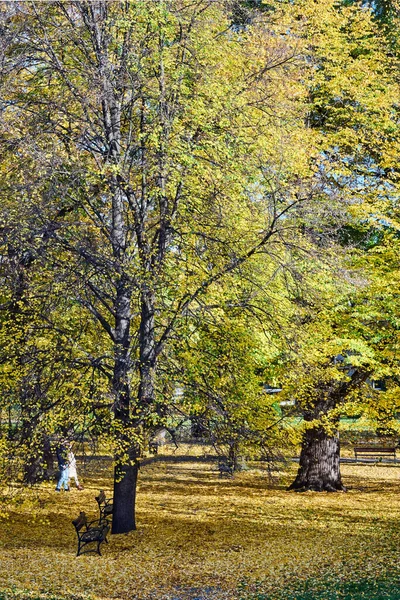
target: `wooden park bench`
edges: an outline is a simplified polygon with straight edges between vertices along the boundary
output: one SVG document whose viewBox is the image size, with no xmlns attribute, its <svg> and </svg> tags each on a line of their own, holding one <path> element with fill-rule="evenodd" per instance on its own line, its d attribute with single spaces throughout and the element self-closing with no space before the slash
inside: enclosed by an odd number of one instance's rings
<svg viewBox="0 0 400 600">
<path fill-rule="evenodd" d="M 100 490 L 99 495 L 95 497 L 98 504 L 100 516 L 99 517 L 99 523 L 111 516 L 113 512 L 113 498 L 107 499 L 104 490 Z"/>
<path fill-rule="evenodd" d="M 78 539 L 78 547 L 77 556 L 85 553 L 96 552 L 101 556 L 100 546 L 104 542 L 108 543 L 106 537 L 109 531 L 110 527 L 108 520 L 88 522 L 84 512 L 80 512 L 79 517 L 72 522 L 76 531 Z M 96 548 L 85 548 L 90 544 L 96 544 Z"/>
<path fill-rule="evenodd" d="M 232 463 L 225 457 L 219 457 L 218 460 L 218 464 L 219 476 L 221 477 L 225 476 L 229 477 L 233 477 L 233 473 L 234 471 Z"/>
<path fill-rule="evenodd" d="M 354 451 L 356 462 L 360 458 L 380 458 L 389 456 L 396 460 L 396 446 L 389 447 L 385 446 L 368 446 L 358 446 L 354 447 Z"/>
</svg>

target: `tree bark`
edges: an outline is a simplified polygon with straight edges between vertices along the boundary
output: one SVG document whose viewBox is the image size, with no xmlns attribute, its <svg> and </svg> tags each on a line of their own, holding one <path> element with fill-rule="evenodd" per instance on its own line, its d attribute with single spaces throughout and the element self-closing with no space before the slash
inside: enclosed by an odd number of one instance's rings
<svg viewBox="0 0 400 600">
<path fill-rule="evenodd" d="M 130 367 L 130 337 L 129 333 L 130 317 L 130 299 L 126 290 L 121 289 L 121 300 L 118 304 L 120 308 L 117 313 L 120 317 L 116 327 L 116 338 L 120 341 L 116 346 L 116 353 L 114 375 L 114 394 L 118 400 L 115 407 L 115 416 L 122 424 L 125 431 L 121 440 L 128 452 L 129 460 L 122 465 L 123 459 L 117 456 L 114 477 L 114 490 L 112 534 L 126 533 L 136 529 L 135 510 L 136 490 L 139 466 L 140 447 L 137 443 L 129 439 L 129 428 L 133 429 L 135 433 L 139 432 L 148 411 L 154 405 L 155 395 L 155 369 L 156 363 L 154 329 L 154 295 L 146 289 L 142 292 L 141 301 L 141 316 L 139 336 L 139 367 L 140 381 L 136 405 L 132 414 L 129 377 Z"/>
<path fill-rule="evenodd" d="M 135 512 L 136 491 L 139 463 L 135 460 L 136 456 L 132 456 L 133 464 L 121 466 L 117 464 L 115 468 L 114 477 L 113 515 L 112 528 L 112 534 L 119 534 L 128 532 L 136 529 Z"/>
<path fill-rule="evenodd" d="M 117 295 L 115 303 L 115 340 L 114 363 L 113 390 L 115 400 L 114 409 L 115 419 L 121 423 L 120 441 L 122 448 L 115 458 L 116 462 L 114 477 L 113 516 L 112 523 L 112 534 L 121 533 L 126 533 L 136 528 L 135 517 L 135 503 L 138 466 L 136 453 L 129 436 L 129 430 L 132 426 L 130 414 L 131 409 L 130 404 L 131 398 L 129 377 L 131 367 L 130 348 L 131 296 L 130 283 L 122 277 L 117 288 Z M 124 455 L 126 451 L 128 455 L 128 461 Z"/>
<path fill-rule="evenodd" d="M 141 410 L 145 412 L 148 407 L 153 405 L 155 398 L 155 369 L 156 365 L 155 342 L 155 300 L 153 291 L 146 289 L 142 292 L 141 299 L 141 317 L 139 333 L 139 351 L 140 361 L 139 366 L 140 376 L 140 380 L 138 396 L 138 403 Z"/>
<path fill-rule="evenodd" d="M 325 429 L 321 427 L 316 427 L 307 430 L 304 435 L 301 452 L 299 469 L 295 481 L 290 485 L 289 490 L 304 491 L 326 491 L 333 492 L 346 490 L 342 483 L 340 469 L 340 451 L 339 434 L 337 430 L 334 434 L 327 433 Z"/>
</svg>

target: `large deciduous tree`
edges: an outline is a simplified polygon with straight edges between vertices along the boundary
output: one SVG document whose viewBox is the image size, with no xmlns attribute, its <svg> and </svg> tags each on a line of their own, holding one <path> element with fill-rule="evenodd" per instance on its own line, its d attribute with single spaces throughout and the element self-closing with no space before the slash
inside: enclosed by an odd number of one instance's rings
<svg viewBox="0 0 400 600">
<path fill-rule="evenodd" d="M 338 429 L 339 418 L 344 406 L 363 385 L 369 374 L 376 368 L 371 332 L 350 316 L 356 314 L 348 307 L 360 301 L 360 295 L 369 285 L 368 271 L 363 276 L 349 255 L 368 249 L 369 222 L 375 218 L 386 198 L 393 193 L 391 180 L 398 143 L 398 132 L 395 114 L 397 86 L 391 72 L 392 59 L 384 38 L 379 31 L 370 11 L 355 3 L 319 2 L 305 13 L 310 25 L 306 28 L 311 44 L 310 59 L 314 61 L 315 70 L 310 79 L 310 102 L 309 125 L 320 135 L 321 151 L 316 160 L 321 174 L 325 177 L 327 194 L 334 198 L 339 194 L 345 201 L 342 206 L 347 206 L 347 214 L 342 212 L 335 232 L 330 228 L 328 237 L 336 244 L 337 263 L 341 260 L 342 274 L 337 280 L 334 268 L 326 282 L 328 288 L 336 278 L 336 287 L 331 289 L 324 305 L 304 297 L 307 315 L 299 316 L 303 332 L 325 325 L 325 333 L 319 332 L 296 364 L 294 378 L 305 385 L 296 384 L 296 396 L 303 412 L 305 424 L 299 471 L 291 488 L 334 491 L 343 489 L 340 473 Z M 322 227 L 313 232 L 318 246 L 324 238 Z M 326 312 L 329 305 L 333 311 L 330 315 Z"/>
<path fill-rule="evenodd" d="M 164 416 L 166 408 L 157 385 L 157 369 L 172 333 L 215 284 L 271 246 L 271 257 L 292 242 L 298 208 L 314 197 L 306 150 L 311 144 L 304 126 L 303 74 L 297 63 L 301 42 L 288 34 L 288 19 L 254 23 L 249 31 L 232 28 L 223 3 L 202 0 L 194 4 L 175 1 L 87 1 L 2 3 L 2 141 L 17 165 L 7 179 L 13 192 L 7 235 L 15 235 L 23 223 L 32 230 L 25 240 L 30 252 L 51 267 L 65 295 L 82 318 L 91 318 L 102 333 L 97 355 L 87 350 L 88 363 L 100 369 L 112 394 L 112 430 L 116 459 L 114 491 L 113 534 L 135 529 L 134 505 L 142 434 Z M 54 323 L 65 345 L 70 343 L 61 323 Z M 47 270 L 49 289 L 53 278 Z"/>
</svg>

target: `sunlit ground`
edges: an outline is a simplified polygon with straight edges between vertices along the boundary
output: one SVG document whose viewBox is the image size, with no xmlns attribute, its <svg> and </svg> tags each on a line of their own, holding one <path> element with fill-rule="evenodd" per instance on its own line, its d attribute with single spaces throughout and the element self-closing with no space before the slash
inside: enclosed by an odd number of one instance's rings
<svg viewBox="0 0 400 600">
<path fill-rule="evenodd" d="M 13 509 L 8 519 L 0 522 L 0 589 L 5 590 L 0 598 L 18 598 L 21 591 L 30 591 L 32 599 L 44 594 L 52 594 L 54 598 L 151 599 L 244 598 L 248 599 L 301 598 L 400 598 L 400 588 L 396 591 L 400 573 L 400 466 L 342 465 L 344 482 L 351 487 L 347 494 L 310 493 L 302 494 L 284 491 L 295 470 L 271 482 L 265 471 L 258 469 L 240 473 L 233 479 L 219 478 L 215 463 L 173 462 L 158 462 L 141 469 L 137 509 L 137 531 L 124 535 L 110 537 L 110 543 L 102 546 L 103 556 L 89 555 L 76 558 L 76 535 L 71 522 L 82 509 L 93 519 L 98 515 L 94 497 L 102 487 L 111 494 L 111 463 L 104 461 L 92 463 L 82 474 L 85 491 L 56 494 L 53 485 L 44 484 L 27 492 L 27 497 L 35 500 L 34 510 L 28 501 Z"/>
</svg>

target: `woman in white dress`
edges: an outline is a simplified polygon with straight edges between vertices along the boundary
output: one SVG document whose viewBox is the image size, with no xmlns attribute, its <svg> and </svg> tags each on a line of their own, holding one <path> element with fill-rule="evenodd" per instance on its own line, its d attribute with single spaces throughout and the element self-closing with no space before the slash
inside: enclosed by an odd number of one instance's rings
<svg viewBox="0 0 400 600">
<path fill-rule="evenodd" d="M 75 480 L 75 484 L 78 490 L 83 490 L 83 486 L 80 483 L 78 479 L 76 467 L 76 459 L 73 452 L 72 453 L 72 449 L 70 449 L 68 453 L 69 473 L 69 479 L 73 478 Z"/>
</svg>

